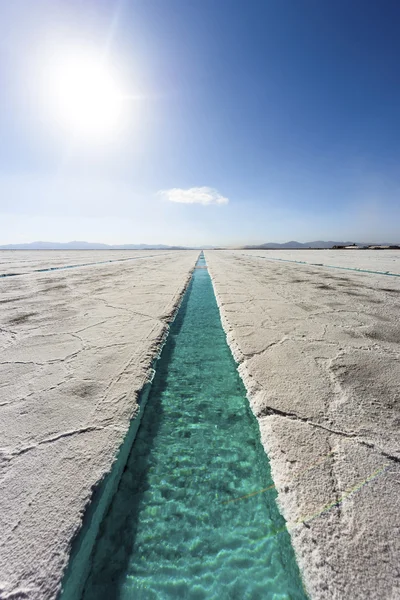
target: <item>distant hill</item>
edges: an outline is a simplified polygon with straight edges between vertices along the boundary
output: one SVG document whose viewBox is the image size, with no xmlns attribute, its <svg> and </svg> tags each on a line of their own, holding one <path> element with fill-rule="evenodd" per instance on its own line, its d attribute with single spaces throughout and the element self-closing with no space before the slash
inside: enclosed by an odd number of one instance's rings
<svg viewBox="0 0 400 600">
<path fill-rule="evenodd" d="M 15 244 L 1 245 L 0 250 L 167 250 L 200 249 L 179 246 L 171 246 L 159 244 L 152 245 L 144 244 L 133 244 L 111 245 L 100 243 L 91 243 L 83 241 L 74 241 L 65 243 L 51 242 L 44 242 L 40 241 L 31 243 Z M 204 246 L 200 248 L 213 248 L 213 246 Z"/>
<path fill-rule="evenodd" d="M 328 249 L 334 246 L 348 246 L 354 244 L 354 242 L 344 241 L 346 242 L 328 241 L 317 241 L 307 242 L 303 243 L 295 241 L 290 241 L 285 243 L 267 243 L 259 245 L 253 246 L 245 246 L 246 249 L 288 249 L 303 249 L 314 248 Z M 362 245 L 357 243 L 356 243 L 356 245 Z"/>
<path fill-rule="evenodd" d="M 202 246 L 172 246 L 160 244 L 133 244 L 111 245 L 100 243 L 93 243 L 82 241 L 73 241 L 64 243 L 36 241 L 38 242 L 16 244 L 0 245 L 0 250 L 181 250 L 224 249 L 220 247 L 208 245 Z M 285 243 L 266 243 L 258 245 L 248 245 L 240 247 L 246 249 L 328 249 L 339 246 L 349 246 L 354 245 L 359 247 L 374 246 L 394 246 L 386 243 L 379 244 L 373 243 L 358 243 L 346 241 L 342 242 L 334 241 L 315 241 L 302 243 L 295 241 L 290 241 Z"/>
</svg>

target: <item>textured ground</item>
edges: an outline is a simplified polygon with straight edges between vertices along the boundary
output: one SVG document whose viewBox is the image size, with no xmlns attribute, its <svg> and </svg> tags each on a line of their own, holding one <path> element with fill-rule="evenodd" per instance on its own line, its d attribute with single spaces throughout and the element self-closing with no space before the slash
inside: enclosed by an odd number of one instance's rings
<svg viewBox="0 0 400 600">
<path fill-rule="evenodd" d="M 128 258 L 136 259 L 78 268 L 0 278 L 0 344 L 0 598 L 41 600 L 55 597 L 68 555 L 70 542 L 79 525 L 83 510 L 90 497 L 92 488 L 110 468 L 131 418 L 137 411 L 137 394 L 149 376 L 151 364 L 196 260 L 198 252 L 99 253 L 87 251 L 83 253 L 5 253 L 0 256 L 1 272 L 25 272 L 47 267 Z"/>
<path fill-rule="evenodd" d="M 287 521 L 292 540 L 310 595 L 314 599 L 392 599 L 400 597 L 399 559 L 400 555 L 400 366 L 400 278 L 270 260 L 261 257 L 287 259 L 400 273 L 400 253 L 355 251 L 343 252 L 312 251 L 295 253 L 251 251 L 206 251 L 206 257 L 229 342 L 236 357 L 255 413 L 259 420 L 263 443 L 269 455 L 281 509 Z"/>
<path fill-rule="evenodd" d="M 91 251 L 73 250 L 65 250 L 52 251 L 48 250 L 28 251 L 18 251 L 0 250 L 0 277 L 3 275 L 33 273 L 43 269 L 63 269 L 71 266 L 76 267 L 82 265 L 88 265 L 103 264 L 109 262 L 130 262 L 147 257 L 166 255 L 169 251 L 131 251 L 117 250 L 113 251 L 95 250 Z"/>
<path fill-rule="evenodd" d="M 237 250 L 237 254 L 243 253 L 248 256 L 255 256 L 276 260 L 287 262 L 291 261 L 296 262 L 302 261 L 309 264 L 339 267 L 343 270 L 354 268 L 400 274 L 400 251 L 396 250 L 377 250 L 373 251 L 369 250 L 302 250 L 249 250 L 243 251 Z"/>
</svg>

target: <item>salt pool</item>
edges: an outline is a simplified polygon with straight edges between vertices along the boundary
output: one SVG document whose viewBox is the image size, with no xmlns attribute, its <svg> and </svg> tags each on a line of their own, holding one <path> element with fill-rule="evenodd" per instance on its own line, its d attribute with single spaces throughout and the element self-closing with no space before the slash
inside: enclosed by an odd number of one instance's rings
<svg viewBox="0 0 400 600">
<path fill-rule="evenodd" d="M 250 409 L 244 388 L 225 337 L 210 277 L 206 268 L 197 268 L 162 352 L 138 432 L 116 494 L 99 532 L 82 600 L 219 599 L 306 599 L 285 523 L 276 506 L 276 492 L 271 478 L 268 460 L 261 445 L 257 422 Z M 197 267 L 206 267 L 201 255 Z"/>
</svg>

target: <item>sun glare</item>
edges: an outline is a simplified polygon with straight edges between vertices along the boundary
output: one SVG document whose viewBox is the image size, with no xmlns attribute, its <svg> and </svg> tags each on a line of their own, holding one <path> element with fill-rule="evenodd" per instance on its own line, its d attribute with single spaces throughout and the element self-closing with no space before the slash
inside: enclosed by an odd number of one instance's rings
<svg viewBox="0 0 400 600">
<path fill-rule="evenodd" d="M 48 86 L 49 100 L 59 124 L 68 130 L 74 136 L 92 139 L 102 137 L 108 137 L 117 131 L 121 119 L 123 99 L 117 80 L 111 68 L 101 59 L 91 54 L 80 51 L 72 53 L 60 59 L 54 60 L 49 75 Z"/>
</svg>

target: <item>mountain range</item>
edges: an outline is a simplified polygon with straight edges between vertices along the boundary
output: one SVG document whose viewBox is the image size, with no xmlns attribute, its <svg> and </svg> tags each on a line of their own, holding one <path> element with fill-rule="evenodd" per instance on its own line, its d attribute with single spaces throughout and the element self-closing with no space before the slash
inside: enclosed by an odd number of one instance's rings
<svg viewBox="0 0 400 600">
<path fill-rule="evenodd" d="M 159 244 L 150 245 L 146 244 L 134 244 L 112 245 L 101 243 L 93 243 L 82 241 L 73 241 L 64 243 L 56 242 L 48 242 L 36 241 L 38 242 L 15 244 L 1 245 L 0 250 L 164 250 L 166 249 L 171 250 L 175 249 L 180 250 L 189 248 L 181 246 L 171 246 Z M 213 246 L 207 246 L 207 248 L 211 248 Z"/>
<path fill-rule="evenodd" d="M 111 245 L 100 243 L 94 243 L 82 241 L 73 241 L 64 243 L 56 242 L 50 242 L 36 241 L 38 242 L 15 244 L 1 245 L 0 250 L 180 250 L 193 249 L 197 250 L 204 249 L 214 249 L 218 247 L 209 245 L 192 247 L 186 246 L 172 246 L 160 244 L 133 244 Z M 304 243 L 293 241 L 282 243 L 267 243 L 256 245 L 246 245 L 241 248 L 248 249 L 328 249 L 334 246 L 349 246 L 354 245 L 362 247 L 372 245 L 369 243 L 364 243 L 329 241 L 318 240 Z M 391 244 L 375 244 L 388 246 Z"/>
<path fill-rule="evenodd" d="M 261 249 L 259 248 L 272 249 L 306 249 L 311 248 L 315 249 L 317 248 L 328 249 L 336 246 L 365 245 L 352 242 L 344 241 L 346 242 L 330 241 L 323 241 L 320 240 L 316 241 L 307 242 L 303 243 L 295 241 L 291 241 L 283 243 L 266 243 L 258 245 L 249 245 L 244 247 L 248 249 L 254 248 Z"/>
</svg>

